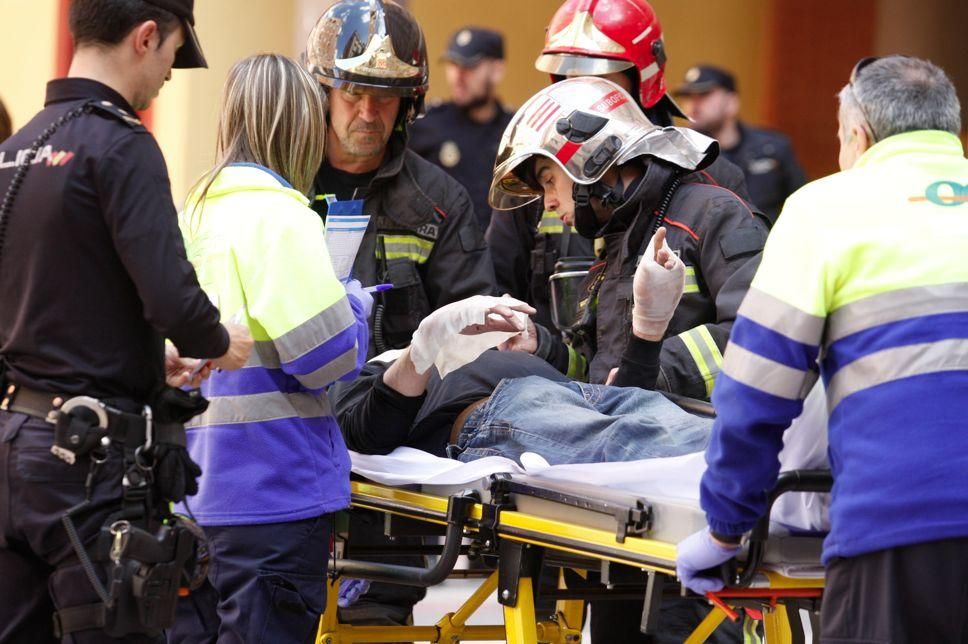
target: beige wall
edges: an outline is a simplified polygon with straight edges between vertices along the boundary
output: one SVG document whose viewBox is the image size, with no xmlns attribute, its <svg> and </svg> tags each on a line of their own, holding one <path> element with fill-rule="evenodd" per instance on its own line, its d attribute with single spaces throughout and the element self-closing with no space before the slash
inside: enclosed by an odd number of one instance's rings
<svg viewBox="0 0 968 644">
<path fill-rule="evenodd" d="M 217 118 L 223 82 L 231 66 L 239 59 L 260 52 L 276 52 L 291 56 L 296 55 L 292 36 L 296 26 L 296 0 L 247 0 L 243 3 L 236 0 L 199 0 L 196 4 L 196 26 L 209 66 L 208 70 L 176 70 L 154 105 L 154 130 L 168 162 L 175 205 L 180 205 L 193 182 L 213 164 Z"/>
<path fill-rule="evenodd" d="M 669 59 L 667 76 L 674 86 L 689 66 L 699 61 L 716 62 L 731 69 L 736 73 L 742 88 L 744 116 L 758 120 L 762 81 L 767 0 L 731 0 L 727 2 L 711 2 L 707 0 L 651 0 L 662 22 Z M 439 58 L 451 34 L 464 25 L 486 26 L 505 33 L 508 74 L 501 88 L 502 98 L 513 107 L 519 105 L 548 82 L 547 75 L 535 70 L 533 64 L 543 45 L 545 28 L 562 0 L 484 0 L 478 1 L 410 0 L 409 6 L 425 31 L 431 63 L 431 97 L 446 97 L 448 92 Z"/>
<path fill-rule="evenodd" d="M 927 58 L 944 68 L 959 92 L 962 108 L 963 129 L 968 129 L 968 40 L 965 36 L 965 29 L 968 24 L 968 3 L 963 0 L 934 0 L 930 2 L 918 2 L 914 0 L 880 0 L 876 30 L 875 54 L 882 55 L 899 53 Z"/>
<path fill-rule="evenodd" d="M 207 70 L 176 71 L 154 106 L 154 129 L 168 161 L 176 204 L 181 202 L 191 184 L 213 162 L 217 113 L 222 84 L 230 66 L 240 58 L 263 50 L 298 56 L 313 22 L 333 0 L 197 0 L 198 31 L 211 67 Z M 744 119 L 764 123 L 769 59 L 772 51 L 783 51 L 783 43 L 771 43 L 771 7 L 786 0 L 651 0 L 663 22 L 669 60 L 666 77 L 674 88 L 688 67 L 698 62 L 715 62 L 734 71 L 740 84 Z M 545 75 L 534 70 L 533 63 L 543 44 L 544 29 L 562 0 L 411 0 L 407 3 L 425 29 L 431 63 L 431 97 L 446 97 L 447 91 L 439 58 L 451 33 L 465 24 L 480 25 L 502 30 L 506 34 L 509 74 L 500 91 L 507 104 L 517 106 L 548 82 Z M 54 76 L 59 0 L 0 0 L 0 93 L 10 110 L 16 127 L 22 126 L 42 105 L 46 81 Z M 945 67 L 966 99 L 968 85 L 968 39 L 963 38 L 963 27 L 968 21 L 968 4 L 961 0 L 878 0 L 875 53 L 902 52 L 929 57 Z M 823 33 L 811 41 L 823 46 Z M 830 136 L 827 131 L 809 136 Z"/>
<path fill-rule="evenodd" d="M 57 32 L 58 0 L 0 0 L 0 77 L 0 96 L 10 112 L 15 130 L 24 125 L 43 105 L 46 81 L 54 76 Z"/>
</svg>

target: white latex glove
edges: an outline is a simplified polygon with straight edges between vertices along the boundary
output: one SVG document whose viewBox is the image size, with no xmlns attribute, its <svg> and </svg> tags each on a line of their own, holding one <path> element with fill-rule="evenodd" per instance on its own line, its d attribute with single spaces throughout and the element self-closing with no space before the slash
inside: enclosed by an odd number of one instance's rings
<svg viewBox="0 0 968 644">
<path fill-rule="evenodd" d="M 509 297 L 474 296 L 445 306 L 425 317 L 415 332 L 410 347 L 410 356 L 417 373 L 424 374 L 431 365 L 436 365 L 441 377 L 477 358 L 480 354 L 513 336 L 526 332 L 528 315 L 534 314 L 535 310 L 526 303 Z"/>
<path fill-rule="evenodd" d="M 661 340 L 677 307 L 683 292 L 685 277 L 685 267 L 681 259 L 673 253 L 666 240 L 666 228 L 660 227 L 652 238 L 637 268 L 633 283 L 634 306 L 632 319 L 633 331 L 637 337 L 655 341 Z"/>
</svg>

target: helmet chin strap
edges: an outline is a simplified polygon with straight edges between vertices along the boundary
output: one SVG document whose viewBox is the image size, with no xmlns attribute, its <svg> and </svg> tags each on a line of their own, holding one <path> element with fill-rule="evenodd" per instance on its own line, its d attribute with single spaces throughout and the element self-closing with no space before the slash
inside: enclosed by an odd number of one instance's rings
<svg viewBox="0 0 968 644">
<path fill-rule="evenodd" d="M 590 185 L 574 184 L 572 194 L 574 203 L 575 227 L 577 232 L 583 237 L 594 240 L 608 224 L 600 225 L 596 214 L 591 202 L 591 198 L 598 198 L 601 202 L 603 207 L 613 209 L 623 202 L 625 187 L 620 178 L 615 185 L 610 187 L 599 181 Z"/>
</svg>

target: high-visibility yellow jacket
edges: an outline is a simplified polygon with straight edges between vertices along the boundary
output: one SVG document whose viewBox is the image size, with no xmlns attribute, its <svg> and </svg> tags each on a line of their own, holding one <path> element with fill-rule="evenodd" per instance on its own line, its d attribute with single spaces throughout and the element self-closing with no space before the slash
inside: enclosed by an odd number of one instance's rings
<svg viewBox="0 0 968 644">
<path fill-rule="evenodd" d="M 968 535 L 968 243 L 968 164 L 958 137 L 941 131 L 916 131 L 889 137 L 871 147 L 851 169 L 811 183 L 790 197 L 766 245 L 762 262 L 734 325 L 713 399 L 718 414 L 707 455 L 709 467 L 702 481 L 701 498 L 713 531 L 732 536 L 748 531 L 765 507 L 765 492 L 775 483 L 783 432 L 802 407 L 802 400 L 819 373 L 825 380 L 829 411 L 829 452 L 835 483 L 830 513 L 832 529 L 825 543 L 824 561 L 900 546 Z"/>
<path fill-rule="evenodd" d="M 252 164 L 236 164 L 221 170 L 200 207 L 192 197 L 179 217 L 189 259 L 195 265 L 200 283 L 226 319 L 248 325 L 256 345 L 248 364 L 238 371 L 214 373 L 202 388 L 211 403 L 207 411 L 193 421 L 188 433 L 189 452 L 202 468 L 199 493 L 189 504 L 202 525 L 223 525 L 291 521 L 320 515 L 349 505 L 349 456 L 323 389 L 338 379 L 354 378 L 366 357 L 368 332 L 361 303 L 347 295 L 330 264 L 320 219 L 308 206 L 308 199 L 269 170 Z"/>
</svg>

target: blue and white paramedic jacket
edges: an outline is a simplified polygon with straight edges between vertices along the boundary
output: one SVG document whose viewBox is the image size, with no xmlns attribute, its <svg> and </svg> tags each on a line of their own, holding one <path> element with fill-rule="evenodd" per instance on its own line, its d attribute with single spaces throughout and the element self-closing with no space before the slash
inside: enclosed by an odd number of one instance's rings
<svg viewBox="0 0 968 644">
<path fill-rule="evenodd" d="M 179 218 L 189 258 L 195 266 L 201 285 L 221 310 L 223 319 L 247 324 L 256 343 L 248 364 L 238 371 L 214 373 L 203 385 L 203 394 L 211 401 L 207 412 L 193 420 L 187 432 L 190 455 L 202 468 L 199 493 L 188 502 L 201 525 L 234 525 L 294 521 L 348 507 L 350 459 L 324 389 L 338 379 L 354 379 L 366 357 L 368 332 L 361 304 L 347 293 L 332 270 L 319 217 L 308 206 L 308 199 L 264 167 L 233 164 L 220 172 L 199 209 L 191 199 Z"/>
<path fill-rule="evenodd" d="M 959 138 L 940 131 L 918 131 L 892 136 L 871 147 L 851 169 L 811 183 L 790 197 L 766 245 L 761 266 L 740 309 L 712 398 L 718 413 L 706 458 L 709 465 L 701 483 L 701 502 L 713 531 L 734 536 L 749 530 L 764 510 L 766 492 L 776 481 L 783 432 L 801 411 L 802 401 L 819 372 L 826 384 L 829 410 L 829 455 L 835 480 L 830 515 L 832 528 L 825 542 L 824 561 L 899 546 L 968 535 L 968 166 Z"/>
</svg>

